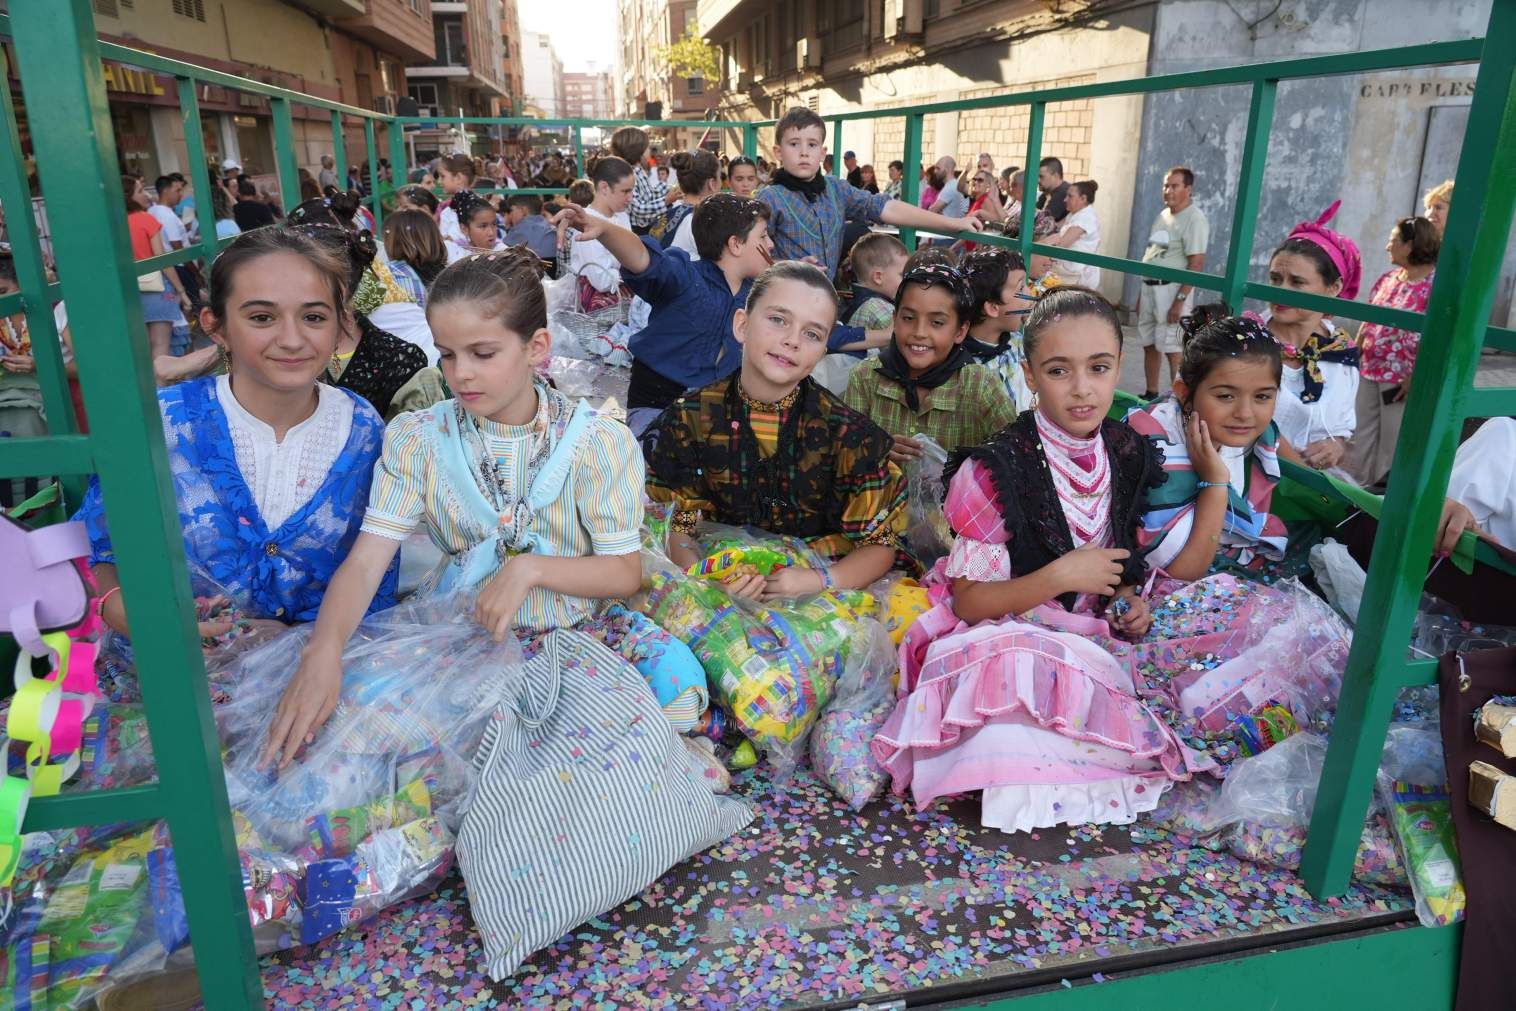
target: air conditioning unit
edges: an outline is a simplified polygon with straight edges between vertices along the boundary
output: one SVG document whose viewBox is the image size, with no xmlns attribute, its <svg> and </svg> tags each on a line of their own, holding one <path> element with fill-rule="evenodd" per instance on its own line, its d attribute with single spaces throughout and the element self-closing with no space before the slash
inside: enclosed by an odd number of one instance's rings
<svg viewBox="0 0 1516 1011">
<path fill-rule="evenodd" d="M 821 46 L 819 37 L 812 36 L 796 39 L 796 70 L 802 70 L 821 67 Z"/>
<path fill-rule="evenodd" d="M 884 0 L 883 17 L 883 36 L 885 40 L 893 41 L 922 36 L 923 31 L 924 13 L 924 0 Z"/>
</svg>

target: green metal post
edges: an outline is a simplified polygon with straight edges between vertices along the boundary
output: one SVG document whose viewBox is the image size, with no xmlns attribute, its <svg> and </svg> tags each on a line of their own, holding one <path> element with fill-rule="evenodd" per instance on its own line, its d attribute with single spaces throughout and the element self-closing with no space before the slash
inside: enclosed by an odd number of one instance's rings
<svg viewBox="0 0 1516 1011">
<path fill-rule="evenodd" d="M 846 171 L 843 162 L 843 120 L 840 116 L 832 119 L 832 150 L 834 162 L 834 175 L 839 178 L 846 178 Z"/>
<path fill-rule="evenodd" d="M 192 78 L 178 76 L 176 80 L 185 137 L 190 179 L 196 195 L 196 216 L 201 247 L 207 263 L 216 256 L 220 243 L 216 232 L 214 206 L 209 165 L 206 158 L 196 83 Z"/>
<path fill-rule="evenodd" d="M 1036 214 L 1036 202 L 1038 171 L 1045 115 L 1045 102 L 1038 101 L 1031 104 L 1029 112 L 1027 155 L 1021 207 L 1021 222 L 1019 236 L 1020 250 L 1025 264 L 1030 272 L 1033 236 Z"/>
<path fill-rule="evenodd" d="M 0 204 L 13 209 L 6 220 L 19 289 L 33 296 L 45 290 L 48 282 L 22 157 L 13 99 L 9 86 L 0 86 L 0 193 Z M 45 298 L 26 297 L 24 307 L 49 430 L 52 435 L 72 434 L 78 431 L 51 303 Z M 0 47 L 0 81 L 8 80 L 6 52 Z"/>
<path fill-rule="evenodd" d="M 364 118 L 364 128 L 366 156 L 369 170 L 370 206 L 375 218 L 376 228 L 382 229 L 383 221 L 383 212 L 380 199 L 380 173 L 373 118 Z"/>
<path fill-rule="evenodd" d="M 921 113 L 908 113 L 905 118 L 904 155 L 904 168 L 900 198 L 910 206 L 915 206 L 919 203 L 920 187 L 920 166 L 924 117 Z M 916 249 L 916 229 L 902 226 L 899 231 L 899 238 L 909 251 Z"/>
<path fill-rule="evenodd" d="M 757 127 L 751 124 L 744 124 L 742 128 L 742 149 L 745 156 L 756 159 L 758 151 Z"/>
<path fill-rule="evenodd" d="M 35 128 L 32 135 L 40 174 L 50 192 L 69 196 L 50 203 L 55 258 L 63 285 L 78 284 L 84 295 L 69 301 L 70 321 L 86 404 L 96 422 L 89 437 L 107 509 L 120 579 L 131 617 L 133 648 L 143 676 L 140 686 L 187 915 L 206 1006 L 213 1011 L 262 1008 L 262 992 L 198 634 L 194 623 L 192 597 L 127 229 L 114 182 L 120 173 L 90 0 L 11 0 L 11 24 L 27 108 L 48 110 L 49 119 L 70 129 Z"/>
<path fill-rule="evenodd" d="M 400 121 L 392 118 L 388 123 L 388 143 L 394 184 L 397 189 L 408 180 L 409 165 L 403 125 Z"/>
<path fill-rule="evenodd" d="M 1365 590 L 1301 868 L 1302 877 L 1316 895 L 1337 895 L 1347 887 L 1389 719 L 1406 663 L 1405 652 L 1427 570 L 1467 400 L 1470 395 L 1516 204 L 1516 46 L 1486 41 L 1454 183 L 1461 198 L 1450 209 L 1426 317 L 1423 348 L 1437 353 L 1418 355 L 1403 431 L 1418 435 L 1398 442 Z M 1494 0 L 1486 40 L 1516 39 L 1516 0 Z"/>
<path fill-rule="evenodd" d="M 347 165 L 345 147 L 345 138 L 341 111 L 333 110 L 331 114 L 331 124 L 333 148 L 334 172 L 340 183 L 340 188 L 344 188 L 347 176 Z"/>
<path fill-rule="evenodd" d="M 1278 82 L 1274 80 L 1263 80 L 1253 84 L 1226 267 L 1226 286 L 1222 294 L 1225 302 L 1235 311 L 1241 312 L 1243 301 L 1243 289 L 1248 279 L 1250 263 Z"/>
<path fill-rule="evenodd" d="M 280 97 L 270 99 L 274 132 L 275 160 L 282 207 L 287 212 L 300 204 L 300 194 L 297 159 L 295 155 L 291 107 L 288 99 Z"/>
<path fill-rule="evenodd" d="M 582 127 L 576 124 L 572 128 L 572 142 L 577 176 L 585 175 L 584 160 L 584 153 L 582 137 Z"/>
</svg>

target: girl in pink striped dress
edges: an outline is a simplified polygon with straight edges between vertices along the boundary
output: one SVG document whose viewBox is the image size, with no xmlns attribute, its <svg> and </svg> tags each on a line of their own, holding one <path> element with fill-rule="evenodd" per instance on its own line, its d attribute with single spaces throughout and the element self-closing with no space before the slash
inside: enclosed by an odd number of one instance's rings
<svg viewBox="0 0 1516 1011">
<path fill-rule="evenodd" d="M 1152 623 L 1142 592 L 1148 577 L 1135 540 L 1148 489 L 1165 479 L 1157 448 L 1124 424 L 1106 419 L 1118 380 L 1121 333 L 1112 307 L 1089 289 L 1063 286 L 1037 301 L 1024 328 L 1028 380 L 1036 405 L 988 443 L 957 458 L 944 510 L 958 537 L 953 550 L 932 574 L 934 607 L 918 619 L 902 641 L 900 698 L 872 747 L 900 793 L 910 789 L 918 806 L 944 795 L 982 790 L 984 825 L 1015 831 L 1068 823 L 1124 823 L 1153 808 L 1168 785 L 1211 763 L 1185 748 L 1170 727 L 1139 698 L 1130 665 L 1089 639 L 1092 634 L 1141 638 Z"/>
</svg>

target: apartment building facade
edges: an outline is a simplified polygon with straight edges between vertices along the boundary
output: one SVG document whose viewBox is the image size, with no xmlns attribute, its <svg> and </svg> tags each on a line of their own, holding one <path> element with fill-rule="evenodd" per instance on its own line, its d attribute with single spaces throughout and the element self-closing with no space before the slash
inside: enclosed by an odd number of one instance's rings
<svg viewBox="0 0 1516 1011">
<path fill-rule="evenodd" d="M 620 98 L 622 116 L 633 118 L 695 120 L 712 118 L 720 98 L 717 82 L 675 74 L 660 51 L 691 32 L 698 32 L 697 0 L 619 0 L 619 17 L 622 40 Z M 707 134 L 702 130 L 669 131 L 663 139 L 669 146 L 688 146 L 699 142 Z M 715 143 L 713 135 L 707 142 Z"/>
<path fill-rule="evenodd" d="M 378 111 L 393 112 L 396 100 L 406 92 L 406 65 L 433 57 L 430 0 L 320 0 L 296 4 L 275 0 L 174 0 L 158 4 L 131 0 L 94 0 L 95 29 L 102 40 Z M 188 169 L 183 126 L 174 79 L 108 60 L 103 68 L 113 128 L 123 171 L 140 174 L 150 181 L 159 175 Z M 266 100 L 217 87 L 205 87 L 199 97 L 205 155 L 215 166 L 232 159 L 254 174 L 274 173 L 271 114 Z M 329 114 L 292 107 L 298 163 L 310 169 L 318 166 L 321 155 L 333 151 Z M 353 122 L 345 129 L 345 154 L 354 165 L 365 158 L 361 123 Z M 19 122 L 24 150 L 31 146 L 25 115 Z M 23 99 L 14 79 L 9 82 L 18 105 Z"/>
<path fill-rule="evenodd" d="M 571 118 L 590 119 L 615 119 L 615 105 L 612 72 L 593 70 L 589 72 L 570 72 L 563 74 L 564 115 Z"/>
</svg>

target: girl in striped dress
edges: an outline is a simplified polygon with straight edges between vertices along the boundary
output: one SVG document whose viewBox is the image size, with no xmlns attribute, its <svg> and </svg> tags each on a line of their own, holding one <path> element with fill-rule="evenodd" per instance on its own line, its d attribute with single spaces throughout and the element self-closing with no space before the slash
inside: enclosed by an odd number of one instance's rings
<svg viewBox="0 0 1516 1011">
<path fill-rule="evenodd" d="M 1269 511 L 1279 476 L 1279 430 L 1273 419 L 1282 377 L 1282 347 L 1263 323 L 1251 317 L 1223 317 L 1188 335 L 1174 395 L 1128 414 L 1127 423 L 1162 449 L 1167 480 L 1150 494 L 1137 539 L 1149 565 L 1187 583 L 1214 571 L 1227 571 L 1268 582 L 1283 572 L 1288 544 L 1285 525 Z"/>
<path fill-rule="evenodd" d="M 402 542 L 421 523 L 447 557 L 422 590 L 479 590 L 473 616 L 498 640 L 514 633 L 530 657 L 548 631 L 569 627 L 592 635 L 638 666 L 676 730 L 691 729 L 709 704 L 704 673 L 688 648 L 616 602 L 641 587 L 640 536 L 644 466 L 637 444 L 626 426 L 560 394 L 538 379 L 534 370 L 551 349 L 538 262 L 528 251 L 474 254 L 446 268 L 431 288 L 427 308 L 444 375 L 454 397 L 429 409 L 400 415 L 388 428 L 360 535 L 331 583 L 299 669 L 278 706 L 265 757 L 288 761 L 333 711 L 341 685 L 341 653 Z"/>
</svg>

